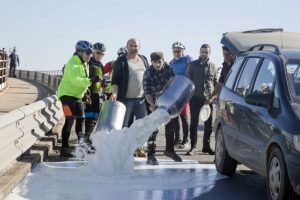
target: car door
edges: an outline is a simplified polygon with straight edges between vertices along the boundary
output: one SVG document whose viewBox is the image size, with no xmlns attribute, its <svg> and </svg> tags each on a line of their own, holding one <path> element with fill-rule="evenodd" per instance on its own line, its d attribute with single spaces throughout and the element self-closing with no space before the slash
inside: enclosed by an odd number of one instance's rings
<svg viewBox="0 0 300 200">
<path fill-rule="evenodd" d="M 245 131 L 247 131 L 249 127 L 245 120 L 249 111 L 247 106 L 245 100 L 246 95 L 250 93 L 251 86 L 257 66 L 260 64 L 261 58 L 257 57 L 249 57 L 246 62 L 244 66 L 242 71 L 240 72 L 239 77 L 236 83 L 234 88 L 234 92 L 232 96 L 232 101 L 230 107 L 230 113 L 232 120 L 234 124 L 238 124 L 239 128 L 238 132 L 235 138 L 230 141 L 230 146 L 235 150 L 231 153 L 239 160 L 255 159 L 252 153 L 252 148 L 250 148 L 245 138 Z"/>
<path fill-rule="evenodd" d="M 231 152 L 235 152 L 235 147 L 231 144 L 235 143 L 239 134 L 240 126 L 239 122 L 232 119 L 236 119 L 234 115 L 235 115 L 234 108 L 233 109 L 235 92 L 233 91 L 236 80 L 238 77 L 241 70 L 246 59 L 243 57 L 241 57 L 236 60 L 228 74 L 227 78 L 221 92 L 219 96 L 218 113 L 217 115 L 221 117 L 223 133 L 224 133 L 226 147 L 229 153 L 231 154 Z"/>
<path fill-rule="evenodd" d="M 265 164 L 264 159 L 268 138 L 270 138 L 272 133 L 271 126 L 269 122 L 269 112 L 268 108 L 261 106 L 246 104 L 246 106 L 243 121 L 244 126 L 242 127 L 244 148 L 246 152 L 251 152 L 251 156 L 247 158 L 248 165 L 255 169 L 262 168 Z M 276 79 L 276 72 L 274 63 L 268 59 L 264 59 L 255 79 L 254 85 L 251 93 L 258 94 L 269 94 L 273 93 L 275 87 Z"/>
</svg>

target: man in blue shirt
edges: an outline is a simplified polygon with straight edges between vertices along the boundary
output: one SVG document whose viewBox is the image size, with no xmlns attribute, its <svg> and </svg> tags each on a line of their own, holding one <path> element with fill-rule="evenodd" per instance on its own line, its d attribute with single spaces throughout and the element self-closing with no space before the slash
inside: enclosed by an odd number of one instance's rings
<svg viewBox="0 0 300 200">
<path fill-rule="evenodd" d="M 175 120 L 174 126 L 175 130 L 175 139 L 174 144 L 175 142 L 175 147 L 178 147 L 184 149 L 188 149 L 189 147 L 188 143 L 189 123 L 188 117 L 189 115 L 189 104 L 187 104 L 182 111 L 180 115 L 180 119 L 178 116 Z M 192 61 L 192 57 L 188 55 L 184 55 L 184 53 L 185 47 L 183 43 L 179 42 L 176 42 L 172 44 L 173 56 L 175 57 L 171 60 L 170 65 L 176 75 L 180 75 L 185 76 L 188 64 Z M 180 133 L 180 122 L 178 121 L 181 119 L 182 126 L 183 132 L 183 139 L 181 142 Z"/>
</svg>

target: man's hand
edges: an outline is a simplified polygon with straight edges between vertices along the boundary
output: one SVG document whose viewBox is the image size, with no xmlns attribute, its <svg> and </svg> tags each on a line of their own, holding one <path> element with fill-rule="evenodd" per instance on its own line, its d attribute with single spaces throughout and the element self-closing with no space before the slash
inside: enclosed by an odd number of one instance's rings
<svg viewBox="0 0 300 200">
<path fill-rule="evenodd" d="M 112 93 L 111 97 L 110 98 L 111 101 L 116 101 L 117 99 L 117 94 L 116 93 Z"/>
<path fill-rule="evenodd" d="M 211 97 L 205 101 L 204 104 L 204 105 L 211 104 L 213 101 L 214 97 Z"/>
</svg>

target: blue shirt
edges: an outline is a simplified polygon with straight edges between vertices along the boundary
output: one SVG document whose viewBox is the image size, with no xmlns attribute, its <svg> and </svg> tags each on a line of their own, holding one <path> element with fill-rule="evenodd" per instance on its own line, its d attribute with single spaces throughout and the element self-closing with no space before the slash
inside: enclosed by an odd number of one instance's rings
<svg viewBox="0 0 300 200">
<path fill-rule="evenodd" d="M 170 65 L 173 70 L 173 72 L 177 75 L 181 75 L 185 76 L 188 64 L 191 62 L 192 62 L 192 60 L 191 56 L 187 55 L 186 55 L 182 57 L 177 60 L 175 59 L 171 60 Z"/>
</svg>

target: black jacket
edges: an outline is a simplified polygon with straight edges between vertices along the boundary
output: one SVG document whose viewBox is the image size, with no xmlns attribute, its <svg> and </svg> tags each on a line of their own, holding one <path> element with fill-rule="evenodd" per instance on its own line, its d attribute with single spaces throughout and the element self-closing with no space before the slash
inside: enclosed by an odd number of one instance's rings
<svg viewBox="0 0 300 200">
<path fill-rule="evenodd" d="M 128 82 L 129 72 L 127 59 L 125 54 L 124 56 L 119 57 L 114 63 L 112 79 L 112 85 L 117 85 L 118 87 L 118 93 L 117 100 L 123 102 L 125 101 L 125 97 L 127 92 Z M 143 60 L 145 68 L 147 69 L 149 66 L 149 64 L 145 56 L 141 55 L 138 56 Z"/>
</svg>

